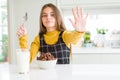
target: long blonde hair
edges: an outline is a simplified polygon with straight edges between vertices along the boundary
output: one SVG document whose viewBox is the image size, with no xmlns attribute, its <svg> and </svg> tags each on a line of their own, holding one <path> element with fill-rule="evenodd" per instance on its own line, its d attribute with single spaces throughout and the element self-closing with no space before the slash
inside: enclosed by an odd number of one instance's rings
<svg viewBox="0 0 120 80">
<path fill-rule="evenodd" d="M 42 7 L 40 15 L 40 22 L 39 20 L 40 24 L 40 27 L 39 34 L 43 34 L 47 32 L 46 27 L 43 25 L 42 20 L 42 14 L 44 9 L 48 7 L 50 7 L 54 12 L 57 25 L 58 26 L 56 26 L 58 31 L 62 31 L 66 30 L 65 24 L 64 23 L 62 19 L 62 15 L 61 17 L 60 12 L 58 8 L 54 5 L 51 3 L 47 3 L 49 4 L 46 4 Z"/>
</svg>

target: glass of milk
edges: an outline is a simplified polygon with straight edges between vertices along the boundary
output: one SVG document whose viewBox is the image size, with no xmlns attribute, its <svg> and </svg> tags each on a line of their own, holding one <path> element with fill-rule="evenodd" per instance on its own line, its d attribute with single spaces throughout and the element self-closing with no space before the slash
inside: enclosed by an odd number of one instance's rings
<svg viewBox="0 0 120 80">
<path fill-rule="evenodd" d="M 28 49 L 16 49 L 16 53 L 17 57 L 16 55 L 17 61 L 17 69 L 18 73 L 23 74 L 25 74 L 29 72 L 30 60 L 30 53 Z"/>
</svg>

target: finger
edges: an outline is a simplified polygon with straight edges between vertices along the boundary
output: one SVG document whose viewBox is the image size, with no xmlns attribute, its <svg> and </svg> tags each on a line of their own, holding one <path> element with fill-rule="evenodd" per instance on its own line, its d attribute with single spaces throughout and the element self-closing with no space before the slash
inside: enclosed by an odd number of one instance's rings
<svg viewBox="0 0 120 80">
<path fill-rule="evenodd" d="M 22 26 L 20 26 L 19 31 L 23 29 Z"/>
<path fill-rule="evenodd" d="M 24 34 L 26 32 L 23 30 L 21 30 L 21 33 Z"/>
<path fill-rule="evenodd" d="M 19 31 L 22 35 L 23 33 L 24 35 L 25 31 L 24 29 L 20 29 Z"/>
<path fill-rule="evenodd" d="M 25 27 L 24 28 L 23 30 L 24 34 L 27 34 L 27 31 Z"/>
<path fill-rule="evenodd" d="M 17 33 L 17 36 L 20 37 L 22 35 L 19 33 Z"/>
<path fill-rule="evenodd" d="M 23 29 L 25 27 L 22 25 L 21 24 L 20 29 Z"/>
<path fill-rule="evenodd" d="M 77 18 L 77 16 L 74 9 L 72 7 L 72 11 L 75 21 Z"/>
<path fill-rule="evenodd" d="M 19 36 L 19 32 L 17 32 L 16 35 Z"/>
<path fill-rule="evenodd" d="M 78 6 L 76 6 L 76 10 L 78 18 L 80 15 L 79 14 L 79 10 Z"/>
<path fill-rule="evenodd" d="M 21 31 L 24 31 L 25 30 L 23 26 L 21 27 Z"/>
<path fill-rule="evenodd" d="M 23 36 L 25 34 L 21 31 L 19 34 L 19 36 Z"/>
<path fill-rule="evenodd" d="M 83 17 L 83 9 L 81 7 L 79 11 L 80 17 Z"/>
<path fill-rule="evenodd" d="M 20 29 L 21 31 L 25 32 L 26 30 L 24 26 L 21 26 Z"/>
</svg>

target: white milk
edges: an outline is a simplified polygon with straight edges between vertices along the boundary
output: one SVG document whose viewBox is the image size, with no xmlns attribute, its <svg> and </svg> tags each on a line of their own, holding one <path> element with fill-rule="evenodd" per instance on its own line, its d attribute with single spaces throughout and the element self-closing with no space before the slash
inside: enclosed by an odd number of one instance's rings
<svg viewBox="0 0 120 80">
<path fill-rule="evenodd" d="M 17 60 L 17 69 L 18 73 L 23 74 L 25 74 L 29 72 L 30 58 L 30 53 L 27 49 L 23 51 L 24 50 L 18 49 L 16 50 Z"/>
</svg>

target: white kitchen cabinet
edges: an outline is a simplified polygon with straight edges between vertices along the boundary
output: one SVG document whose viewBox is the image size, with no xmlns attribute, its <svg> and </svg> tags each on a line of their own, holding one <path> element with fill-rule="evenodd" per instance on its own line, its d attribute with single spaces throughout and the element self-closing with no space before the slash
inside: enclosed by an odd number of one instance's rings
<svg viewBox="0 0 120 80">
<path fill-rule="evenodd" d="M 100 54 L 96 54 L 92 53 L 94 54 L 90 53 L 91 54 L 87 53 L 86 54 L 84 53 L 80 53 L 78 54 L 73 54 L 73 56 L 72 63 L 75 64 L 120 64 L 120 54 L 116 54 L 112 53 L 114 54 L 109 53 L 111 54 L 105 54 L 107 53 L 102 54 L 98 53 Z"/>
<path fill-rule="evenodd" d="M 75 64 L 120 64 L 120 50 L 118 47 L 117 49 L 113 48 L 76 48 L 74 47 L 72 51 L 72 63 Z"/>
<path fill-rule="evenodd" d="M 58 0 L 58 5 L 63 9 L 75 6 L 77 5 L 88 8 L 93 8 L 104 7 L 102 8 L 109 7 L 107 8 L 113 7 L 111 8 L 115 7 L 113 8 L 118 7 L 120 7 L 120 0 Z"/>
<path fill-rule="evenodd" d="M 120 13 L 120 0 L 58 0 L 57 2 L 59 3 L 57 4 L 59 7 L 63 15 L 66 16 L 67 14 L 67 16 L 72 14 L 72 13 L 71 9 L 76 7 L 77 4 L 78 6 L 83 8 L 84 12 L 85 13 L 94 14 L 98 14 L 102 13 L 103 14 L 110 13 L 114 14 L 112 13 Z"/>
</svg>

